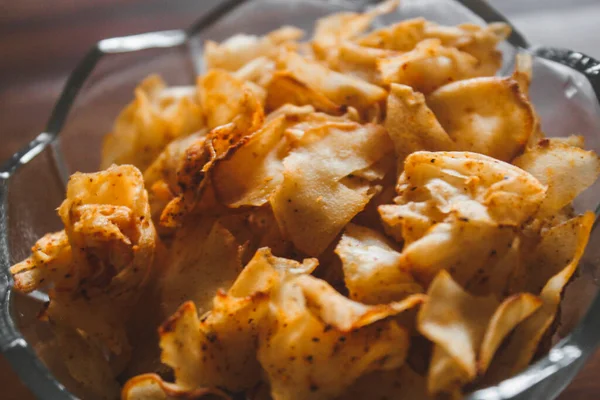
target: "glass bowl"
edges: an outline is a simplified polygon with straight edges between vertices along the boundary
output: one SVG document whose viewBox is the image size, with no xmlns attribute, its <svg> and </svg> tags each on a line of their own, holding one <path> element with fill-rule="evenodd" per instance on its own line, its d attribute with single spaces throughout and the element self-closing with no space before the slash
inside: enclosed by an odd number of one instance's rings
<svg viewBox="0 0 600 400">
<path fill-rule="evenodd" d="M 44 233 L 62 228 L 54 210 L 63 201 L 67 177 L 74 171 L 90 172 L 98 169 L 102 138 L 109 131 L 118 111 L 130 101 L 135 85 L 148 74 L 159 73 L 170 85 L 192 85 L 198 72 L 202 70 L 201 60 L 202 44 L 205 39 L 221 40 L 236 33 L 263 34 L 284 24 L 295 25 L 310 31 L 316 19 L 329 13 L 344 10 L 358 11 L 369 5 L 367 1 L 347 0 L 228 0 L 221 3 L 189 29 L 158 32 L 103 40 L 94 46 L 72 73 L 47 125 L 47 129 L 4 164 L 0 169 L 0 349 L 24 382 L 39 399 L 69 399 L 88 396 L 70 377 L 64 367 L 43 345 L 49 334 L 46 325 L 37 321 L 36 314 L 47 296 L 38 292 L 25 296 L 11 291 L 12 280 L 7 268 L 28 255 L 32 244 Z M 597 287 L 600 267 L 600 229 L 594 229 L 577 278 L 567 287 L 556 343 L 549 353 L 520 374 L 497 385 L 469 394 L 469 400 L 553 399 L 568 385 L 591 354 L 600 340 L 600 298 Z M 591 58 L 570 50 L 531 47 L 519 32 L 515 31 L 501 47 L 505 57 L 501 75 L 512 70 L 514 57 L 519 52 L 529 52 L 535 56 L 531 96 L 547 136 L 562 136 L 575 133 L 585 136 L 586 147 L 600 153 L 600 64 Z M 386 24 L 418 16 L 444 24 L 508 21 L 481 0 L 405 0 L 396 12 L 380 18 L 376 24 Z M 575 210 L 597 209 L 600 187 L 598 182 L 575 201 Z"/>
</svg>

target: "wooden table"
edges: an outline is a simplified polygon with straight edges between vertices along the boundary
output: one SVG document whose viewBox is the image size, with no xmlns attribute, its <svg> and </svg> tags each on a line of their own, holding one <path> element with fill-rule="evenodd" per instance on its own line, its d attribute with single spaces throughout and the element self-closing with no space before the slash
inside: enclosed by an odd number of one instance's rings
<svg viewBox="0 0 600 400">
<path fill-rule="evenodd" d="M 34 0 L 0 1 L 0 139 L 0 160 L 4 160 L 18 148 L 42 131 L 50 110 L 64 83 L 66 76 L 84 53 L 96 41 L 105 37 L 165 29 L 185 27 L 219 0 L 89 0 L 85 1 L 59 0 L 44 3 Z M 597 0 L 580 0 L 568 2 L 561 0 L 492 0 L 493 4 L 503 11 L 532 42 L 566 47 L 582 51 L 600 58 L 600 45 L 597 41 L 600 33 L 600 5 Z M 591 360 L 559 399 L 594 400 L 600 398 L 600 351 Z M 8 400 L 24 400 L 33 398 L 4 360 L 0 356 L 0 398 Z"/>
</svg>

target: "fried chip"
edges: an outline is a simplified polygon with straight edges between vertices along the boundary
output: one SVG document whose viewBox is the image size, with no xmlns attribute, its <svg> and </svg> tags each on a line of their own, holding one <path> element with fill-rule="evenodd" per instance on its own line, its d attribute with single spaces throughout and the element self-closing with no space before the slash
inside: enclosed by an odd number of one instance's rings
<svg viewBox="0 0 600 400">
<path fill-rule="evenodd" d="M 213 41 L 206 41 L 203 51 L 203 57 L 204 65 L 207 70 L 216 69 L 222 69 L 230 71 L 235 71 L 242 67 L 249 62 L 260 57 L 272 58 L 277 55 L 280 46 L 290 46 L 304 35 L 303 31 L 297 28 L 289 26 L 284 26 L 262 37 L 242 34 L 235 35 L 220 44 Z"/>
<path fill-rule="evenodd" d="M 269 201 L 282 231 L 297 247 L 308 255 L 317 256 L 330 244 L 345 225 L 359 212 L 363 209 L 372 196 L 369 182 L 362 179 L 344 179 L 356 171 L 364 169 L 374 164 L 386 154 L 391 148 L 388 135 L 383 128 L 368 124 L 363 126 L 355 123 L 329 123 L 305 133 L 301 140 L 301 145 L 284 160 L 284 177 L 282 185 Z"/>
<path fill-rule="evenodd" d="M 387 233 L 399 240 L 404 240 L 409 244 L 421 238 L 436 222 L 440 222 L 453 215 L 453 221 L 474 222 L 493 226 L 518 227 L 536 212 L 545 194 L 545 188 L 533 177 L 526 172 L 511 165 L 480 154 L 465 152 L 423 152 L 419 151 L 408 156 L 404 164 L 404 172 L 398 180 L 397 190 L 399 195 L 394 201 L 396 205 L 381 205 L 379 209 Z M 449 226 L 436 231 L 445 235 L 452 232 L 454 228 Z"/>
<path fill-rule="evenodd" d="M 175 384 L 188 390 L 207 386 L 220 387 L 233 391 L 248 389 L 258 382 L 260 375 L 260 368 L 255 356 L 255 340 L 256 324 L 266 312 L 266 296 L 259 294 L 245 298 L 235 298 L 220 292 L 215 298 L 213 308 L 201 321 L 198 317 L 196 309 L 192 302 L 185 302 L 176 313 L 161 326 L 159 333 L 162 352 L 161 361 L 172 368 L 175 374 Z"/>
<path fill-rule="evenodd" d="M 408 333 L 393 321 L 379 320 L 385 316 L 399 312 L 386 305 L 369 307 L 352 302 L 318 279 L 307 275 L 302 275 L 283 282 L 274 296 L 271 311 L 272 325 L 276 330 L 264 329 L 260 336 L 258 357 L 271 383 L 272 397 L 277 398 L 300 399 L 325 399 L 341 395 L 346 387 L 362 375 L 375 370 L 385 370 L 399 367 L 404 361 L 408 344 Z M 402 311 L 419 304 L 420 300 L 402 304 L 397 310 Z M 385 313 L 374 317 L 370 314 L 376 310 L 384 310 L 383 306 L 387 306 Z"/>
<path fill-rule="evenodd" d="M 570 251 L 570 258 L 564 261 L 563 268 L 546 282 L 541 292 L 540 297 L 543 303 L 539 309 L 518 326 L 507 341 L 502 350 L 492 361 L 484 380 L 488 383 L 493 384 L 516 374 L 525 369 L 533 357 L 542 337 L 555 318 L 560 303 L 562 292 L 576 270 L 585 249 L 595 217 L 591 211 L 577 218 L 568 225 L 576 229 L 574 234 L 575 240 L 571 241 Z M 561 252 L 566 252 L 566 249 L 561 249 Z"/>
<path fill-rule="evenodd" d="M 269 110 L 274 110 L 286 104 L 291 104 L 300 106 L 307 105 L 311 105 L 317 110 L 325 112 L 334 115 L 341 115 L 344 111 L 344 107 L 335 103 L 320 92 L 313 90 L 304 83 L 295 78 L 291 73 L 280 71 L 274 74 L 267 87 L 266 108 Z"/>
<path fill-rule="evenodd" d="M 328 68 L 315 61 L 308 60 L 295 53 L 290 52 L 286 52 L 281 58 L 280 62 L 284 65 L 287 70 L 298 80 L 302 82 L 312 89 L 321 93 L 335 103 L 344 106 L 351 106 L 362 112 L 367 110 L 376 103 L 383 101 L 388 93 L 383 89 L 360 79 L 339 73 Z"/>
<path fill-rule="evenodd" d="M 376 231 L 349 223 L 346 227 L 343 235 L 335 250 L 342 261 L 345 283 L 351 299 L 367 304 L 382 304 L 400 300 L 413 293 L 420 293 L 424 290 L 414 279 L 409 271 L 402 269 L 400 265 L 400 254 L 384 236 Z"/>
<path fill-rule="evenodd" d="M 405 158 L 413 152 L 422 150 L 437 151 L 449 151 L 454 149 L 454 144 L 437 120 L 434 114 L 426 105 L 424 96 L 420 93 L 414 91 L 408 86 L 396 84 L 391 84 L 390 93 L 387 100 L 387 117 L 384 125 L 394 143 L 395 152 L 398 160 L 398 171 L 402 170 Z"/>
<path fill-rule="evenodd" d="M 200 218 L 188 220 L 177 232 L 171 246 L 167 263 L 164 267 L 161 287 L 162 305 L 165 315 L 169 315 L 175 311 L 179 305 L 187 301 L 193 301 L 197 309 L 202 313 L 210 309 L 214 297 L 219 289 L 227 290 L 235 280 L 242 269 L 241 258 L 242 249 L 232 234 L 217 221 L 210 217 Z"/>
<path fill-rule="evenodd" d="M 477 373 L 477 353 L 483 339 L 488 322 L 498 305 L 498 301 L 492 297 L 485 297 L 477 298 L 465 292 L 451 277 L 446 271 L 441 271 L 431 284 L 427 292 L 428 300 L 422 307 L 418 315 L 418 326 L 419 332 L 443 349 L 458 365 L 470 380 L 474 379 Z M 443 360 L 443 355 L 438 357 Z M 472 306 L 477 303 L 477 307 Z"/>
<path fill-rule="evenodd" d="M 289 150 L 289 144 L 284 138 L 284 133 L 286 126 L 284 115 L 265 124 L 265 125 L 256 132 L 230 150 L 224 159 L 215 164 L 212 173 L 212 182 L 218 199 L 225 204 L 234 208 L 245 206 L 260 206 L 266 203 L 271 195 L 279 186 L 283 180 L 283 160 Z"/>
<path fill-rule="evenodd" d="M 101 169 L 106 169 L 114 163 L 119 164 L 132 164 L 142 170 L 146 169 L 167 144 L 176 138 L 188 135 L 202 128 L 204 124 L 204 114 L 198 102 L 196 92 L 193 87 L 179 87 L 168 88 L 159 76 L 153 75 L 144 80 L 135 90 L 135 99 L 119 115 L 110 134 L 105 136 L 102 150 Z"/>
<path fill-rule="evenodd" d="M 373 31 L 357 40 L 360 45 L 404 52 L 412 51 L 421 41 L 428 39 L 439 39 L 444 46 L 451 47 L 474 56 L 478 61 L 477 67 L 479 76 L 491 76 L 495 74 L 502 64 L 502 53 L 495 47 L 510 34 L 510 27 L 503 23 L 493 23 L 483 27 L 473 24 L 463 24 L 453 27 L 439 25 L 421 18 L 415 18 Z"/>
<path fill-rule="evenodd" d="M 541 300 L 530 294 L 525 293 L 509 297 L 501 303 L 494 297 L 476 297 L 465 292 L 450 276 L 447 272 L 441 271 L 428 289 L 428 300 L 422 307 L 418 316 L 418 328 L 421 333 L 435 343 L 428 379 L 428 387 L 431 394 L 442 392 L 452 393 L 463 385 L 475 379 L 479 371 L 485 371 L 491 359 L 502 341 L 512 330 L 541 306 Z"/>
<path fill-rule="evenodd" d="M 541 299 L 529 293 L 522 293 L 508 297 L 496 310 L 489 322 L 479 350 L 478 367 L 480 373 L 485 373 L 491 362 L 494 355 L 503 341 L 514 328 L 533 313 L 538 310 L 542 303 Z"/>
<path fill-rule="evenodd" d="M 411 51 L 390 57 L 377 59 L 377 67 L 383 83 L 388 84 L 394 83 L 408 85 L 416 91 L 427 94 L 448 83 L 464 79 L 480 76 L 480 71 L 478 70 L 479 62 L 476 58 L 469 54 L 452 47 L 444 47 L 439 39 L 426 39 L 419 43 Z"/>
<path fill-rule="evenodd" d="M 206 122 L 208 129 L 211 129 L 233 122 L 235 117 L 246 111 L 248 107 L 246 104 L 252 101 L 248 97 L 256 98 L 254 94 L 243 81 L 236 78 L 230 73 L 226 71 L 217 69 L 212 69 L 205 75 L 198 79 L 198 90 L 201 103 L 207 117 Z"/>
<path fill-rule="evenodd" d="M 457 150 L 471 151 L 487 155 L 503 161 L 510 161 L 524 149 L 535 128 L 535 118 L 533 108 L 520 88 L 517 82 L 510 78 L 487 77 L 470 79 L 451 83 L 440 88 L 427 97 L 427 104 L 433 112 L 441 125 L 455 143 Z"/>
<path fill-rule="evenodd" d="M 570 203 L 583 191 L 593 184 L 600 174 L 600 158 L 592 151 L 587 151 L 553 139 L 545 139 L 519 157 L 514 160 L 514 164 L 535 176 L 540 182 L 548 187 L 546 197 L 540 206 L 539 217 L 547 217 L 555 214 Z"/>
<path fill-rule="evenodd" d="M 399 4 L 399 0 L 388 0 L 364 13 L 342 12 L 331 14 L 317 20 L 311 44 L 314 52 L 322 58 L 326 57 L 327 51 L 336 46 L 340 41 L 354 38 L 366 31 L 377 16 L 393 12 Z"/>
<path fill-rule="evenodd" d="M 209 190 L 210 174 L 214 165 L 227 156 L 228 151 L 236 146 L 241 140 L 250 135 L 262 126 L 264 119 L 264 113 L 263 108 L 254 94 L 229 74 L 225 71 L 213 70 L 214 74 L 207 74 L 204 78 L 199 80 L 201 99 L 207 110 L 212 110 L 213 114 L 211 118 L 206 121 L 209 126 L 218 125 L 208 133 L 204 142 L 195 142 L 186 149 L 183 162 L 177 171 L 178 183 L 182 193 L 169 202 L 164 208 L 160 218 L 161 225 L 168 228 L 173 228 L 181 225 L 183 218 L 187 215 L 194 212 L 196 208 L 204 203 L 211 204 L 213 192 Z"/>
</svg>

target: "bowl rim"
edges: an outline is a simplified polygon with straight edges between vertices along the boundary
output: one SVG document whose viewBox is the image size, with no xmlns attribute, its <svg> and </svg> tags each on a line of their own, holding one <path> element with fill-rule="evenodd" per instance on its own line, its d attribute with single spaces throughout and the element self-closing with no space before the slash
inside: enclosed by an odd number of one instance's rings
<svg viewBox="0 0 600 400">
<path fill-rule="evenodd" d="M 65 184 L 68 179 L 68 172 L 61 155 L 53 144 L 59 135 L 78 93 L 99 61 L 106 55 L 142 51 L 147 49 L 172 48 L 188 44 L 193 37 L 209 27 L 239 6 L 254 0 L 227 0 L 221 2 L 188 28 L 151 32 L 134 35 L 108 38 L 98 41 L 86 54 L 70 74 L 48 120 L 45 130 L 10 157 L 0 168 L 0 350 L 26 386 L 39 398 L 56 400 L 77 399 L 52 374 L 40 360 L 17 328 L 10 311 L 13 281 L 9 271 L 10 259 L 8 220 L 8 192 L 10 179 L 23 166 L 47 149 L 51 150 L 54 163 L 58 173 Z M 578 371 L 600 342 L 600 319 L 593 315 L 600 313 L 600 291 L 595 296 L 586 313 L 572 332 L 552 348 L 548 354 L 520 373 L 493 386 L 475 391 L 468 396 L 467 400 L 514 400 L 527 391 L 541 385 L 557 373 L 566 369 Z M 513 32 L 506 40 L 518 50 L 527 52 L 536 57 L 561 64 L 586 76 L 600 104 L 600 62 L 582 53 L 573 50 L 545 47 L 533 47 L 507 19 L 484 0 L 453 0 L 478 16 L 486 22 L 504 22 L 511 26 Z M 383 0 L 324 0 L 360 9 Z M 597 208 L 596 217 L 600 214 Z"/>
</svg>

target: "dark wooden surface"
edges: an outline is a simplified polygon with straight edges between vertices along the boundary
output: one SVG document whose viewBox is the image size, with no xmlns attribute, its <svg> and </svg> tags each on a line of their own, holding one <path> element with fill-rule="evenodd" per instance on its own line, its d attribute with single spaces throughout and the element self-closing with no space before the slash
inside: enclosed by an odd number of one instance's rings
<svg viewBox="0 0 600 400">
<path fill-rule="evenodd" d="M 0 160 L 4 160 L 18 148 L 42 131 L 51 108 L 62 87 L 68 73 L 88 48 L 96 41 L 105 37 L 186 26 L 219 0 L 55 0 L 51 1 L 23 0 L 18 1 L 0 0 Z M 600 58 L 600 23 L 600 2 L 596 0 L 565 1 L 561 0 L 492 0 L 493 4 L 503 11 L 533 43 L 566 47 L 586 52 L 590 55 Z M 600 400 L 600 352 L 596 354 L 559 399 Z M 0 398 L 10 400 L 33 398 L 4 360 L 0 356 Z"/>
</svg>

